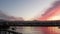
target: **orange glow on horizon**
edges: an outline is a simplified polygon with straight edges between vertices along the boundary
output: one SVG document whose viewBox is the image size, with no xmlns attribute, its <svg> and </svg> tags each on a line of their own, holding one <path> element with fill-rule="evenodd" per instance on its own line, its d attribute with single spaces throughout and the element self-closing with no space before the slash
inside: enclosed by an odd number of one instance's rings
<svg viewBox="0 0 60 34">
<path fill-rule="evenodd" d="M 55 20 L 60 20 L 59 16 L 60 18 L 60 6 L 59 6 L 55 8 L 50 10 L 50 12 L 48 9 L 48 13 L 38 18 L 38 20 L 43 21 Z"/>
<path fill-rule="evenodd" d="M 56 2 L 54 6 L 48 9 L 45 14 L 44 13 L 41 17 L 37 18 L 37 20 L 42 21 L 49 21 L 56 20 L 60 20 L 60 1 Z M 47 34 L 60 34 L 60 30 L 59 27 L 45 27 L 41 29 Z"/>
</svg>

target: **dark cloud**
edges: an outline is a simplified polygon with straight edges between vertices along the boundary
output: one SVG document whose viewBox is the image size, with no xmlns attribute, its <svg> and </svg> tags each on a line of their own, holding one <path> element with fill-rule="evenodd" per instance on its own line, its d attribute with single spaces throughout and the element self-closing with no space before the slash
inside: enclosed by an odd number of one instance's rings
<svg viewBox="0 0 60 34">
<path fill-rule="evenodd" d="M 0 19 L 4 19 L 9 17 L 0 10 Z"/>
<path fill-rule="evenodd" d="M 25 20 L 21 17 L 19 17 L 9 16 L 4 13 L 2 13 L 4 12 L 0 10 L 0 19 L 7 20 L 21 20 L 19 21 Z"/>
</svg>

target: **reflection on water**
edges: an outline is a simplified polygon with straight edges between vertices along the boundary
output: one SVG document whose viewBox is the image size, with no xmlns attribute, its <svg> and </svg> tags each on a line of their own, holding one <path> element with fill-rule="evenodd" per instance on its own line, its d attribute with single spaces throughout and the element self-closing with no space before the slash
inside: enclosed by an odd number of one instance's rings
<svg viewBox="0 0 60 34">
<path fill-rule="evenodd" d="M 43 34 L 43 32 L 41 28 L 39 27 L 15 27 L 17 28 L 16 31 L 17 32 L 19 32 L 25 34 Z M 39 28 L 41 29 L 38 29 Z"/>
<path fill-rule="evenodd" d="M 17 26 L 19 27 L 10 27 L 9 31 L 10 30 L 12 30 L 12 31 L 24 34 L 60 34 L 60 30 L 59 27 L 21 27 Z M 7 32 L 5 31 L 1 31 L 0 33 L 3 34 L 5 34 Z M 15 28 L 13 31 L 12 28 Z M 8 34 L 8 31 L 7 33 Z M 10 32 L 10 34 L 11 34 L 11 33 Z"/>
<path fill-rule="evenodd" d="M 60 34 L 60 29 L 57 27 L 17 27 L 16 32 L 19 32 L 25 34 Z"/>
<path fill-rule="evenodd" d="M 21 27 L 17 26 L 19 27 L 10 27 L 9 31 L 10 30 L 17 32 L 24 34 L 43 34 L 44 33 L 41 28 L 42 27 Z M 12 28 L 15 28 L 15 30 L 12 30 Z"/>
</svg>

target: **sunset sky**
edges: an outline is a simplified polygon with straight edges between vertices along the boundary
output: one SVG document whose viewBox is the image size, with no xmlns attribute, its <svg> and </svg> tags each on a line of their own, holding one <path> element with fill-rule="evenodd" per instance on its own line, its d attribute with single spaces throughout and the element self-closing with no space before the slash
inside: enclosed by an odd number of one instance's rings
<svg viewBox="0 0 60 34">
<path fill-rule="evenodd" d="M 35 17 L 39 14 L 38 13 L 41 15 L 44 11 L 46 9 L 49 7 L 50 7 L 51 3 L 55 0 L 0 0 L 0 10 L 1 10 L 6 14 L 12 16 L 18 17 L 22 17 L 27 20 L 31 18 Z"/>
<path fill-rule="evenodd" d="M 2 12 L 0 12 L 0 18 L 2 14 L 1 13 L 3 12 L 3 13 L 5 13 L 6 15 L 8 15 L 8 16 L 14 16 L 14 17 L 23 17 L 25 20 L 30 20 L 31 18 L 40 17 L 37 20 L 39 20 L 39 21 L 48 21 L 48 20 L 60 20 L 60 1 L 59 2 L 54 3 L 55 0 L 0 0 L 0 9 Z M 55 34 L 56 33 L 56 34 L 60 34 L 60 29 L 58 29 L 58 27 L 43 27 L 43 28 L 40 28 L 40 27 L 23 27 L 23 28 L 21 28 L 21 30 L 24 34 L 28 33 L 28 34 L 37 34 L 38 33 L 38 34 L 43 34 L 43 32 L 46 32 L 47 34 Z M 18 28 L 17 31 L 19 31 L 20 32 L 20 30 Z M 53 4 L 54 6 L 52 6 Z M 3 16 L 5 16 L 4 14 Z M 18 20 L 19 18 L 17 19 Z M 54 3 L 54 4 L 53 3 Z M 55 5 L 54 4 L 55 4 Z M 45 13 L 44 12 L 45 12 Z M 43 13 L 44 13 L 44 14 Z M 41 30 L 42 29 L 42 30 Z M 45 34 L 45 33 L 44 34 Z"/>
</svg>

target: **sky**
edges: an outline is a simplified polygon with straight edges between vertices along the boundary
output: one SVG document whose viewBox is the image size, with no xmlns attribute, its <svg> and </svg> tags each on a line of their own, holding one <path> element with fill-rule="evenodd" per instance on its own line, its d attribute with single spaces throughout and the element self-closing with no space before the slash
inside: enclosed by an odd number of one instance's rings
<svg viewBox="0 0 60 34">
<path fill-rule="evenodd" d="M 10 16 L 21 17 L 25 18 L 27 20 L 31 18 L 33 18 L 37 16 L 38 14 L 41 15 L 44 11 L 46 9 L 49 7 L 50 7 L 51 3 L 55 0 L 0 0 L 0 10 L 2 10 L 2 12 Z"/>
</svg>

